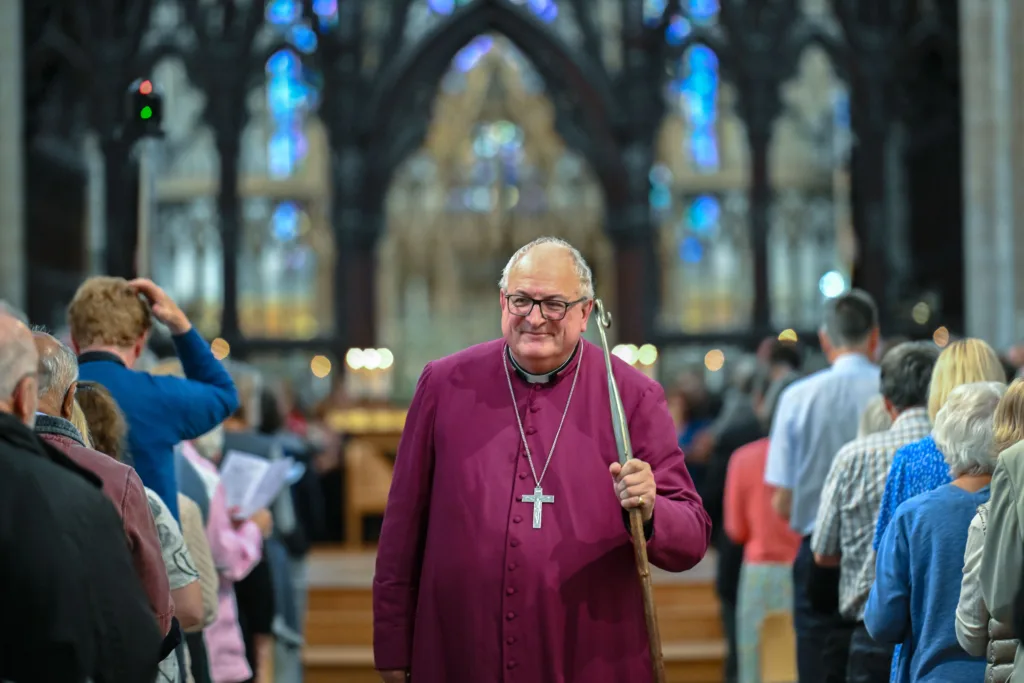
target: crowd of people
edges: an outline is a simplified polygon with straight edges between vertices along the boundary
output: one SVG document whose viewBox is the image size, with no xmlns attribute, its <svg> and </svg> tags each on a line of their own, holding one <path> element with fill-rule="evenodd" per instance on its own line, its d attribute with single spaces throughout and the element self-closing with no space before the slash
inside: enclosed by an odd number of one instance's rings
<svg viewBox="0 0 1024 683">
<path fill-rule="evenodd" d="M 855 289 L 828 301 L 819 337 L 827 368 L 804 375 L 804 355 L 795 343 L 772 339 L 735 368 L 732 387 L 718 400 L 693 380 L 672 393 L 617 358 L 611 360 L 636 458 L 620 463 L 609 412 L 607 370 L 601 350 L 582 339 L 594 307 L 592 273 L 577 249 L 548 237 L 521 247 L 501 274 L 502 337 L 426 365 L 408 413 L 382 531 L 373 586 L 375 666 L 386 683 L 490 680 L 500 670 L 504 681 L 639 681 L 651 678 L 642 600 L 628 529 L 637 516 L 651 565 L 674 573 L 692 568 L 714 546 L 723 621 L 730 647 L 728 681 L 759 682 L 761 629 L 770 613 L 791 614 L 800 683 L 1007 682 L 1024 659 L 1021 578 L 1024 567 L 1024 511 L 1018 492 L 1024 484 L 1024 381 L 986 342 L 966 337 L 940 348 L 932 342 L 895 341 L 882 348 L 875 303 Z M 219 361 L 174 301 L 152 281 L 97 277 L 84 281 L 67 309 L 67 339 L 33 327 L 19 312 L 0 303 L 0 576 L 10 617 L 0 639 L 0 681 L 63 683 L 225 683 L 300 682 L 306 555 L 325 518 L 318 496 L 322 444 L 252 367 Z M 223 465 L 233 452 L 295 463 L 287 484 L 266 508 L 244 515 L 229 502 Z M 150 349 L 155 321 L 168 329 L 173 348 L 160 359 Z"/>
<path fill-rule="evenodd" d="M 1024 657 L 1017 639 L 1022 627 L 1014 625 L 1024 556 L 1018 486 L 1024 474 L 1024 380 L 1016 379 L 1018 370 L 980 338 L 959 339 L 940 349 L 934 342 L 895 341 L 882 348 L 875 305 L 868 295 L 855 289 L 829 302 L 819 337 L 828 367 L 802 376 L 801 354 L 793 342 L 767 341 L 750 371 L 738 375 L 717 418 L 691 439 L 707 452 L 700 492 L 716 527 L 714 543 L 719 552 L 718 587 L 730 649 L 728 681 L 759 683 L 761 630 L 769 613 L 791 613 L 795 629 L 797 667 L 801 683 L 838 682 L 859 683 L 976 682 L 1006 683 Z"/>
<path fill-rule="evenodd" d="M 149 281 L 94 276 L 83 283 L 68 307 L 66 340 L 34 326 L 15 308 L 0 303 L 0 581 L 12 616 L 0 642 L 0 680 L 22 682 L 184 683 L 301 682 L 301 651 L 306 592 L 305 557 L 317 523 L 314 467 L 306 467 L 317 449 L 285 415 L 279 398 L 251 367 L 220 362 L 180 308 L 159 286 Z M 244 515 L 229 500 L 220 465 L 232 450 L 270 460 L 291 457 L 295 464 L 284 487 L 268 508 Z M 156 320 L 168 329 L 173 346 L 168 358 L 155 357 L 149 343 Z"/>
</svg>

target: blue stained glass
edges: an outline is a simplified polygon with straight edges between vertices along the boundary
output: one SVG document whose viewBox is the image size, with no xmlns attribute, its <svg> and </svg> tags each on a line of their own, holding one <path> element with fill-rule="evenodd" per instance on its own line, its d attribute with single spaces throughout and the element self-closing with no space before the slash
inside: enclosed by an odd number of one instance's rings
<svg viewBox="0 0 1024 683">
<path fill-rule="evenodd" d="M 301 213 L 299 207 L 294 202 L 283 202 L 276 207 L 271 219 L 272 232 L 275 239 L 282 242 L 288 242 L 293 240 L 298 237 Z"/>
<path fill-rule="evenodd" d="M 454 11 L 455 7 L 455 0 L 428 0 L 428 5 L 431 10 L 437 14 L 448 15 Z"/>
<path fill-rule="evenodd" d="M 671 45 L 680 45 L 686 37 L 691 31 L 691 26 L 689 21 L 679 15 L 675 15 L 670 20 L 666 30 L 666 41 Z"/>
<path fill-rule="evenodd" d="M 289 118 L 294 110 L 302 106 L 306 101 L 306 89 L 302 84 L 291 79 L 279 78 L 273 78 L 267 87 L 267 100 L 270 111 L 277 118 Z"/>
<path fill-rule="evenodd" d="M 708 195 L 703 195 L 696 198 L 689 207 L 688 218 L 689 228 L 694 232 L 700 234 L 706 234 L 714 230 L 718 225 L 721 211 L 719 201 L 715 197 Z"/>
<path fill-rule="evenodd" d="M 313 5 L 313 12 L 318 16 L 324 18 L 336 17 L 338 13 L 338 4 L 337 0 L 314 0 Z"/>
<path fill-rule="evenodd" d="M 528 6 L 535 15 L 543 21 L 548 22 L 554 21 L 558 15 L 558 8 L 555 0 L 528 0 Z"/>
<path fill-rule="evenodd" d="M 471 41 L 457 53 L 453 59 L 453 63 L 458 70 L 465 72 L 471 70 L 487 52 L 489 52 L 493 46 L 493 39 L 489 36 L 478 36 Z"/>
<path fill-rule="evenodd" d="M 316 32 L 312 30 L 309 26 L 302 24 L 296 24 L 291 27 L 289 34 L 289 41 L 298 49 L 306 54 L 310 54 L 316 50 L 318 42 Z"/>
<path fill-rule="evenodd" d="M 717 139 L 712 131 L 703 130 L 694 134 L 691 141 L 691 150 L 695 161 L 698 166 L 703 169 L 714 169 L 718 167 L 719 163 L 719 157 Z"/>
<path fill-rule="evenodd" d="M 698 263 L 703 259 L 704 253 L 704 247 L 700 240 L 694 237 L 690 236 L 683 239 L 680 245 L 680 258 L 683 262 L 690 263 Z"/>
<path fill-rule="evenodd" d="M 669 189 L 663 185 L 654 185 L 649 192 L 649 203 L 652 208 L 659 211 L 665 210 L 671 206 L 671 194 Z"/>
<path fill-rule="evenodd" d="M 688 0 L 688 12 L 691 18 L 696 21 L 705 21 L 713 19 L 718 14 L 719 8 L 719 0 Z"/>
<path fill-rule="evenodd" d="M 291 176 L 295 169 L 295 150 L 291 136 L 286 131 L 278 131 L 273 134 L 268 144 L 268 165 L 270 176 L 279 178 Z"/>
<path fill-rule="evenodd" d="M 268 59 L 266 66 L 266 70 L 269 75 L 276 77 L 297 78 L 301 75 L 302 69 L 301 61 L 297 55 L 290 50 L 279 50 Z"/>
<path fill-rule="evenodd" d="M 718 68 L 718 60 L 713 50 L 703 45 L 695 45 L 688 53 L 688 68 L 694 71 L 714 70 Z"/>
<path fill-rule="evenodd" d="M 265 14 L 268 23 L 279 26 L 286 26 L 294 22 L 301 16 L 302 10 L 301 2 L 298 0 L 272 0 L 266 5 Z"/>
<path fill-rule="evenodd" d="M 689 146 L 694 163 L 700 170 L 713 170 L 718 167 L 719 157 L 717 137 L 715 128 L 717 121 L 717 101 L 719 86 L 718 59 L 714 52 L 705 46 L 697 45 L 687 52 L 679 66 L 681 73 L 674 83 L 678 90 L 682 111 L 691 127 Z"/>
</svg>

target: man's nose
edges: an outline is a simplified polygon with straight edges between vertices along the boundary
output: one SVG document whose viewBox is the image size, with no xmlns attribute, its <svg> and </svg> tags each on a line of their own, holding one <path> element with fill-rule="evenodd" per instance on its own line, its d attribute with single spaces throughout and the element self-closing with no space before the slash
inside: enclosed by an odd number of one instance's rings
<svg viewBox="0 0 1024 683">
<path fill-rule="evenodd" d="M 546 321 L 541 312 L 540 305 L 536 303 L 527 317 L 528 322 L 534 327 L 538 327 L 544 324 Z"/>
</svg>

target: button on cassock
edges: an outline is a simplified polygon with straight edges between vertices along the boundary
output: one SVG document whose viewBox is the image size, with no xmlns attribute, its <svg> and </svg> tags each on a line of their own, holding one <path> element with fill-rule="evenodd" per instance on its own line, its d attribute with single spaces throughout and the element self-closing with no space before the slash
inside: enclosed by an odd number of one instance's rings
<svg viewBox="0 0 1024 683">
<path fill-rule="evenodd" d="M 536 434 L 537 430 L 535 427 L 531 426 L 525 429 L 525 433 L 528 435 L 532 435 Z"/>
<path fill-rule="evenodd" d="M 515 619 L 515 613 L 510 611 L 506 614 L 506 618 L 509 622 Z"/>
<path fill-rule="evenodd" d="M 527 475 L 527 473 L 525 472 L 520 472 L 518 476 L 519 476 L 520 479 L 526 479 Z"/>
<path fill-rule="evenodd" d="M 512 587 L 508 587 L 506 590 L 506 594 L 510 596 L 515 594 L 516 590 Z"/>
<path fill-rule="evenodd" d="M 511 670 L 512 669 L 516 668 L 517 664 L 517 662 L 513 660 L 507 663 L 507 668 Z"/>
<path fill-rule="evenodd" d="M 521 523 L 523 517 L 519 515 L 515 515 L 512 521 L 515 523 Z"/>
<path fill-rule="evenodd" d="M 510 541 L 510 545 L 512 548 L 516 548 L 519 544 L 519 543 L 518 539 L 511 539 Z"/>
</svg>

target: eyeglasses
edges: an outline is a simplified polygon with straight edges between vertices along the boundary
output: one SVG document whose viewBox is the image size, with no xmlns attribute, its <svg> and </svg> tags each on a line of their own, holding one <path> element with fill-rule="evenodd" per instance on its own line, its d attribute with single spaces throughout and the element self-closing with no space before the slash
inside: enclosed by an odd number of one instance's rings
<svg viewBox="0 0 1024 683">
<path fill-rule="evenodd" d="M 508 312 L 519 317 L 526 317 L 530 315 L 535 306 L 539 306 L 543 319 L 550 321 L 560 321 L 565 317 L 569 309 L 576 305 L 587 301 L 586 297 L 569 302 L 556 299 L 539 300 L 520 294 L 505 294 Z"/>
</svg>

